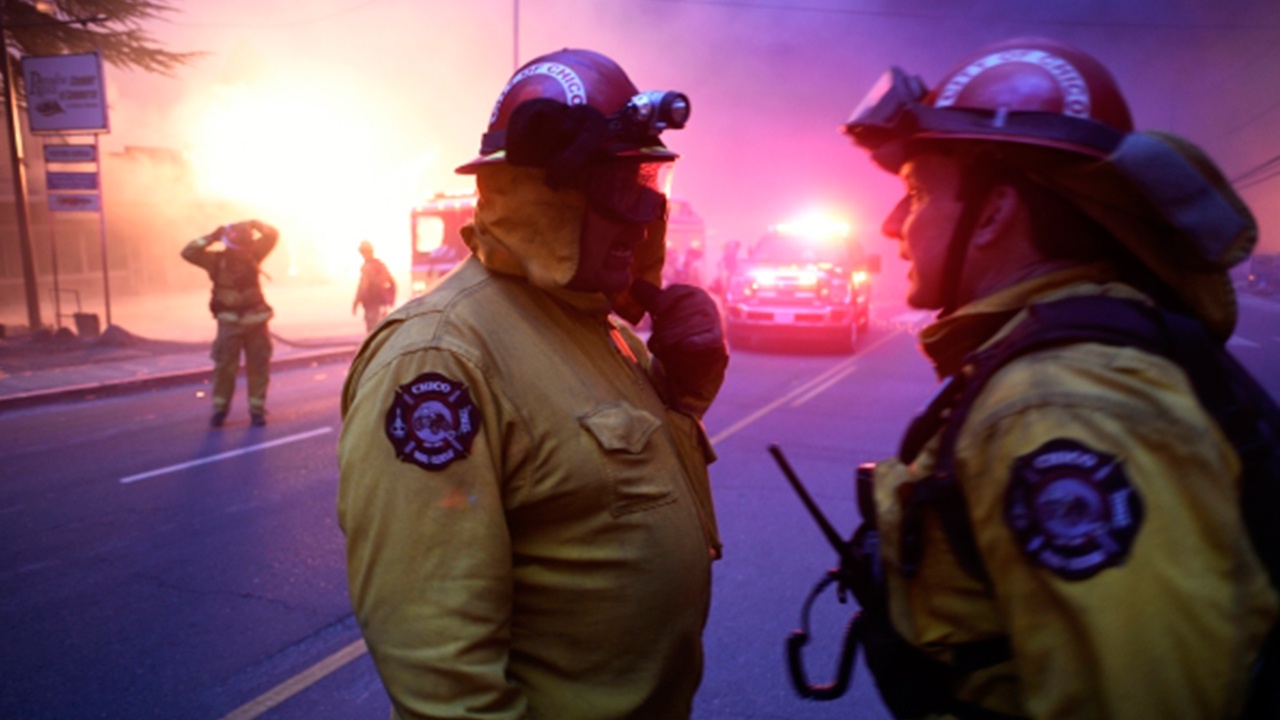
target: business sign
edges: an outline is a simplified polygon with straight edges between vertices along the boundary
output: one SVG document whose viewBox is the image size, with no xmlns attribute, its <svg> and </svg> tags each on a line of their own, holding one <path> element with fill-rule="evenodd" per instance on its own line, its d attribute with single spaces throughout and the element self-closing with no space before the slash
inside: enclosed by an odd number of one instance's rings
<svg viewBox="0 0 1280 720">
<path fill-rule="evenodd" d="M 44 145 L 44 158 L 46 163 L 91 163 L 96 162 L 97 158 L 96 146 L 92 145 L 82 144 L 78 145 Z"/>
<path fill-rule="evenodd" d="M 29 125 L 33 133 L 86 132 L 93 133 L 108 132 L 107 103 L 104 86 L 101 57 L 99 53 L 47 56 L 30 56 L 22 59 L 22 69 L 27 99 Z"/>
<path fill-rule="evenodd" d="M 48 204 L 50 212 L 99 212 L 101 208 L 100 194 L 96 193 L 79 193 L 75 194 L 65 193 L 60 194 L 50 193 L 48 197 Z"/>
<path fill-rule="evenodd" d="M 46 187 L 48 191 L 99 190 L 98 173 L 94 172 L 46 172 Z"/>
</svg>

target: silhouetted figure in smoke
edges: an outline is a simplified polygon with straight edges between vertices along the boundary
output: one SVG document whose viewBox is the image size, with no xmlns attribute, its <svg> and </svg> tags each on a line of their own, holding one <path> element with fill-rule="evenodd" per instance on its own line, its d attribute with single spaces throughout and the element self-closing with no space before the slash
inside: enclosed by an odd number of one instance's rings
<svg viewBox="0 0 1280 720">
<path fill-rule="evenodd" d="M 366 326 L 366 331 L 371 333 L 395 302 L 396 284 L 392 275 L 383 262 L 375 257 L 372 244 L 366 240 L 360 243 L 359 251 L 364 260 L 361 270 L 360 280 L 352 306 L 352 314 L 355 314 L 358 306 L 363 306 Z"/>
</svg>

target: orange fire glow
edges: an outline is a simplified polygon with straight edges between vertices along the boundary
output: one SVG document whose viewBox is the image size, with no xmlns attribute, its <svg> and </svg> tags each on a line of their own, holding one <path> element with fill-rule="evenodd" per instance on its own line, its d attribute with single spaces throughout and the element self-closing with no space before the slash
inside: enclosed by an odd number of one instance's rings
<svg viewBox="0 0 1280 720">
<path fill-rule="evenodd" d="M 398 129 L 395 114 L 336 92 L 326 78 L 272 78 L 225 86 L 197 101 L 189 111 L 187 151 L 202 195 L 249 206 L 263 220 L 277 226 L 292 249 L 289 272 L 316 271 L 332 278 L 357 276 L 360 262 L 355 248 L 362 239 L 370 240 L 395 272 L 408 266 L 408 209 L 426 193 L 427 177 L 438 162 L 437 152 L 413 157 L 396 156 Z"/>
</svg>

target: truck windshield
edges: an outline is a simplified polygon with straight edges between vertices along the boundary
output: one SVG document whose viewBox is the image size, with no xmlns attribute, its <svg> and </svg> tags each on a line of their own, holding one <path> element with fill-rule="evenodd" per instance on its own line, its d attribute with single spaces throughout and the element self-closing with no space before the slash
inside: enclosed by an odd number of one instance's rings
<svg viewBox="0 0 1280 720">
<path fill-rule="evenodd" d="M 751 259 L 756 262 L 779 263 L 828 263 L 838 265 L 848 264 L 849 252 L 845 241 L 832 238 L 816 238 L 801 236 L 770 234 L 761 238 L 751 253 Z"/>
<path fill-rule="evenodd" d="M 416 225 L 414 234 L 415 242 L 415 252 L 425 254 L 434 253 L 444 244 L 445 228 L 443 220 L 439 216 L 421 215 L 415 218 Z"/>
</svg>

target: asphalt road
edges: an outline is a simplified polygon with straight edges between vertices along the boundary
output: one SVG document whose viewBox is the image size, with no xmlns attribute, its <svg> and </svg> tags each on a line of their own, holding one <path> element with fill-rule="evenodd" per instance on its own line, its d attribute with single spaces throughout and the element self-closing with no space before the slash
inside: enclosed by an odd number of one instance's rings
<svg viewBox="0 0 1280 720">
<path fill-rule="evenodd" d="M 1274 398 L 1280 399 L 1280 298 L 1260 298 L 1243 293 L 1240 297 L 1240 317 L 1236 332 L 1228 343 L 1228 348 L 1253 374 Z"/>
<path fill-rule="evenodd" d="M 3 666 L 6 690 L 0 698 L 0 718 L 216 718 L 354 637 L 342 563 L 342 542 L 334 517 L 336 400 L 345 367 L 334 364 L 277 374 L 273 379 L 269 427 L 250 429 L 243 397 L 224 430 L 212 431 L 207 427 L 208 403 L 195 386 L 11 413 L 0 418 L 5 480 L 0 489 L 0 537 L 6 550 L 0 573 L 0 613 L 5 631 Z M 382 702 L 379 689 L 370 687 L 371 703 Z M 222 459 L 183 467 L 224 454 Z"/>
<path fill-rule="evenodd" d="M 189 387 L 0 414 L 0 544 L 0 672 L 5 679 L 0 708 L 2 718 L 386 719 L 390 709 L 350 614 L 343 565 L 342 536 L 335 523 L 337 397 L 345 367 L 338 363 L 274 375 L 269 427 L 249 428 L 243 403 L 220 432 L 207 428 L 208 402 Z M 706 421 L 719 459 L 711 468 L 726 557 L 715 567 L 715 594 L 706 639 L 708 667 L 695 707 L 697 720 L 887 718 L 862 667 L 848 696 L 827 705 L 800 701 L 789 687 L 782 652 L 806 594 L 835 558 L 765 450 L 778 442 L 842 534 L 853 528 L 852 473 L 857 464 L 891 454 L 905 423 L 924 402 L 934 383 L 909 330 L 917 317 L 880 318 L 853 356 L 783 349 L 734 353 L 725 389 Z M 1280 397 L 1280 305 L 1246 296 L 1240 331 L 1230 347 Z M 814 620 L 810 672 L 814 680 L 828 680 L 848 610 L 826 595 Z"/>
</svg>

